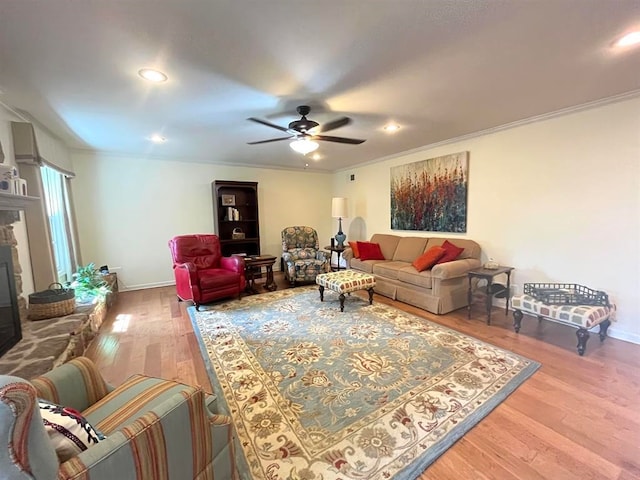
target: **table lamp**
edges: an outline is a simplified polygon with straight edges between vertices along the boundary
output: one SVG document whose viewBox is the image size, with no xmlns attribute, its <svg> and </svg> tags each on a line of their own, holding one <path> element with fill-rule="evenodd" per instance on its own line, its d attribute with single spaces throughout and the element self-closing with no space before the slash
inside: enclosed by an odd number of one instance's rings
<svg viewBox="0 0 640 480">
<path fill-rule="evenodd" d="M 347 199 L 343 197 L 334 197 L 332 200 L 332 218 L 338 218 L 339 222 L 339 228 L 337 233 L 334 237 L 336 241 L 339 248 L 344 248 L 344 241 L 346 240 L 346 236 L 343 232 L 341 223 L 342 219 L 347 217 Z"/>
</svg>

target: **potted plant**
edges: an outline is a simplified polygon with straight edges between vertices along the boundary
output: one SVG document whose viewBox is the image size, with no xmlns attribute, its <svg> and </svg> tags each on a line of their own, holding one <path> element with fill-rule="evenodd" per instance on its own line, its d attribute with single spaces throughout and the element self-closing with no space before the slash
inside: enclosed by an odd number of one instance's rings
<svg viewBox="0 0 640 480">
<path fill-rule="evenodd" d="M 74 281 L 72 282 L 71 287 L 74 288 L 76 296 L 80 302 L 84 303 L 88 301 L 93 301 L 96 297 L 105 298 L 107 294 L 112 290 L 104 279 L 103 275 L 99 272 L 94 263 L 90 263 L 85 266 L 79 266 L 76 273 L 73 274 Z"/>
</svg>

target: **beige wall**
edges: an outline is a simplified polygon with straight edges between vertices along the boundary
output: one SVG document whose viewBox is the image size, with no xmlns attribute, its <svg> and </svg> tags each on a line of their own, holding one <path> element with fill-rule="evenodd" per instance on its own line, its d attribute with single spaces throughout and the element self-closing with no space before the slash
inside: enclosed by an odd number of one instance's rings
<svg viewBox="0 0 640 480">
<path fill-rule="evenodd" d="M 460 236 L 478 241 L 483 249 L 485 262 L 488 255 L 501 263 L 516 267 L 513 278 L 520 291 L 524 282 L 569 282 L 607 291 L 619 307 L 618 320 L 611 328 L 611 334 L 640 344 L 640 98 L 586 110 L 524 125 L 433 148 L 428 148 L 334 174 L 334 195 L 348 197 L 351 205 L 345 231 L 353 239 L 358 236 L 365 239 L 377 232 L 394 233 L 390 228 L 390 167 L 466 150 L 470 151 L 467 233 Z M 403 235 L 430 235 L 425 232 L 404 232 Z M 349 181 L 349 174 L 355 174 L 355 182 Z"/>
<path fill-rule="evenodd" d="M 524 282 L 572 282 L 608 291 L 619 308 L 618 320 L 611 329 L 611 335 L 640 343 L 640 162 L 640 99 L 635 98 L 434 147 L 429 147 L 331 175 L 308 172 L 225 166 L 80 153 L 72 154 L 73 170 L 78 174 L 73 186 L 83 262 L 107 263 L 118 272 L 123 288 L 141 288 L 172 283 L 167 240 L 175 234 L 213 231 L 210 183 L 213 179 L 259 181 L 262 246 L 264 252 L 280 253 L 280 228 L 303 222 L 317 227 L 321 239 L 329 239 L 336 231 L 336 221 L 330 218 L 330 197 L 343 195 L 349 199 L 349 217 L 343 223 L 348 239 L 367 238 L 376 232 L 390 232 L 389 207 L 389 167 L 463 150 L 470 151 L 468 229 L 462 236 L 477 240 L 483 247 L 484 255 L 515 267 L 514 280 L 520 290 Z M 16 119 L 0 108 L 0 137 L 8 158 L 12 160 L 9 121 Z M 16 224 L 21 264 L 29 265 L 23 221 Z M 29 271 L 25 276 L 25 293 L 31 292 Z M 430 235 L 425 232 L 399 232 L 403 234 Z M 355 174 L 355 182 L 348 181 L 349 174 Z"/>
<path fill-rule="evenodd" d="M 193 233 L 214 233 L 211 182 L 217 180 L 258 181 L 261 246 L 261 252 L 281 256 L 281 229 L 293 225 L 310 225 L 317 229 L 322 243 L 327 244 L 331 235 L 331 174 L 257 168 L 225 166 L 162 160 L 77 153 L 72 156 L 74 170 L 77 176 L 72 185 L 83 263 L 109 264 L 110 269 L 117 272 L 122 287 L 132 289 L 165 285 L 174 283 L 167 241 L 175 235 Z"/>
</svg>

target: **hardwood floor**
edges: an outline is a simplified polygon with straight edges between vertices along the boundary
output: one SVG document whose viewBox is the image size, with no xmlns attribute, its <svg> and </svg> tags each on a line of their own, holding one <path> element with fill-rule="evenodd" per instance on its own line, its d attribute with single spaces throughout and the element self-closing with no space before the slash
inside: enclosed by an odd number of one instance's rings
<svg viewBox="0 0 640 480">
<path fill-rule="evenodd" d="M 419 477 L 423 480 L 510 479 L 535 480 L 640 479 L 640 346 L 610 338 L 601 344 L 596 333 L 592 333 L 584 358 L 577 355 L 575 329 L 525 316 L 520 334 L 513 333 L 511 313 L 506 317 L 503 309 L 493 309 L 491 326 L 487 326 L 480 302 L 475 303 L 470 321 L 465 308 L 441 317 L 377 295 L 373 301 L 385 303 L 541 362 L 541 368 L 474 428 L 448 450 Z M 86 355 L 94 359 L 108 381 L 117 385 L 133 373 L 142 373 L 199 385 L 211 392 L 211 387 L 186 310 L 187 303 L 177 302 L 174 286 L 121 293 L 97 336 Z M 288 288 L 279 272 L 275 274 L 279 288 Z"/>
</svg>

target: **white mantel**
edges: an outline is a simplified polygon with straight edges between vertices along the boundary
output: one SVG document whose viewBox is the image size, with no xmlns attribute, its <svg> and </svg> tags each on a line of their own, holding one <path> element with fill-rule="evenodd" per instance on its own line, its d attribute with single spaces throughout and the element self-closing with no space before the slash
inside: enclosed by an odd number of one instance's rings
<svg viewBox="0 0 640 480">
<path fill-rule="evenodd" d="M 36 201 L 41 200 L 37 197 L 26 196 L 11 194 L 3 192 L 0 192 L 0 210 L 13 210 L 11 211 L 23 210 L 29 205 Z"/>
</svg>

